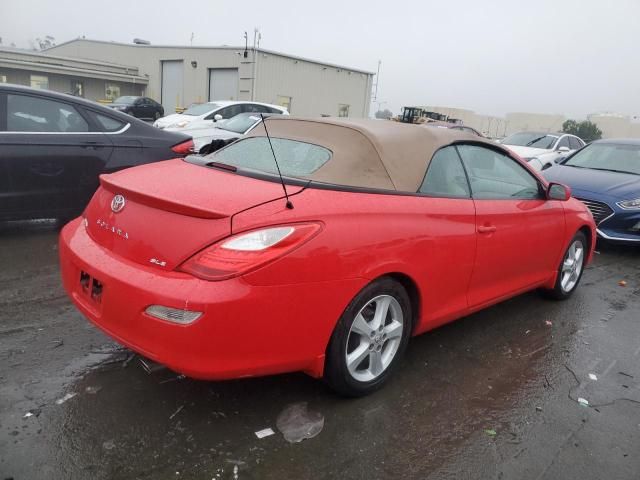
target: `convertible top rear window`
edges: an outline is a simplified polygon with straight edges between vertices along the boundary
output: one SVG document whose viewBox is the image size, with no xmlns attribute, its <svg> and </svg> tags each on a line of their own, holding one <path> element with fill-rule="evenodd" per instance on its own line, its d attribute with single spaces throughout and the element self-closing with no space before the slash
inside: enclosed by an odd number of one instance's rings
<svg viewBox="0 0 640 480">
<path fill-rule="evenodd" d="M 295 140 L 276 138 L 272 138 L 271 141 L 282 175 L 294 177 L 304 177 L 310 175 L 331 159 L 331 151 L 324 147 Z M 270 173 L 277 174 L 277 169 L 267 137 L 249 137 L 234 143 L 208 156 L 208 160 L 247 169 Z"/>
</svg>

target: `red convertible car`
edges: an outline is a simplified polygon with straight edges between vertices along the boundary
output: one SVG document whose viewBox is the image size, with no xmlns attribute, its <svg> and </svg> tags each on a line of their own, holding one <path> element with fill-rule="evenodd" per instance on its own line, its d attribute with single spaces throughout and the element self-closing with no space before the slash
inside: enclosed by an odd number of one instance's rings
<svg viewBox="0 0 640 480">
<path fill-rule="evenodd" d="M 65 226 L 59 239 L 63 285 L 78 309 L 108 335 L 141 354 L 189 376 L 202 379 L 224 379 L 300 371 L 323 378 L 338 392 L 353 396 L 366 394 L 381 386 L 399 366 L 409 338 L 523 292 L 541 287 L 558 300 L 572 295 L 593 252 L 595 233 L 593 218 L 582 203 L 570 198 L 569 187 L 547 182 L 500 145 L 461 132 L 371 120 L 270 118 L 246 137 L 205 157 L 194 156 L 147 165 L 100 177 L 101 185 L 82 216 Z"/>
</svg>

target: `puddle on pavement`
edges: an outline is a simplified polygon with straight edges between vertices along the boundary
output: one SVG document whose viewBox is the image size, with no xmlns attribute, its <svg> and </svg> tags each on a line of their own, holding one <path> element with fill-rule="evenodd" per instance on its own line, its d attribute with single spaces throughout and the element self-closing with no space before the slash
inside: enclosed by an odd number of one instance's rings
<svg viewBox="0 0 640 480">
<path fill-rule="evenodd" d="M 313 438 L 319 434 L 324 426 L 324 418 L 322 414 L 315 411 L 309 410 L 307 402 L 301 402 L 289 405 L 279 414 L 276 423 L 277 428 L 283 435 L 286 440 L 291 443 L 297 443 L 303 440 Z"/>
</svg>

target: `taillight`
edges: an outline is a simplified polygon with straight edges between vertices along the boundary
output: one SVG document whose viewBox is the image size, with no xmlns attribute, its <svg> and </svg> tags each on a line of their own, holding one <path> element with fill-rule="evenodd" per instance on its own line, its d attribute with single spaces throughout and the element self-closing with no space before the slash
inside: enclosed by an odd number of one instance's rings
<svg viewBox="0 0 640 480">
<path fill-rule="evenodd" d="M 199 278 L 212 281 L 222 280 L 238 276 L 254 270 L 291 252 L 309 240 L 320 231 L 321 225 L 317 223 L 305 223 L 271 227 L 237 234 L 216 243 L 199 252 L 181 265 L 178 270 L 194 275 Z"/>
<path fill-rule="evenodd" d="M 174 146 L 170 149 L 174 152 L 181 155 L 187 155 L 194 152 L 194 143 L 192 139 L 188 139 L 190 140 L 185 141 Z"/>
</svg>

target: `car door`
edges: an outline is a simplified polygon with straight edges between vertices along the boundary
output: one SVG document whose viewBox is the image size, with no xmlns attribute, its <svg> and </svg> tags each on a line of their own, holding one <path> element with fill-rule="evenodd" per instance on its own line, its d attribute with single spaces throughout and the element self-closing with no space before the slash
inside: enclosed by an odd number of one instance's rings
<svg viewBox="0 0 640 480">
<path fill-rule="evenodd" d="M 473 271 L 476 254 L 476 227 L 474 202 L 471 197 L 467 178 L 455 146 L 448 146 L 437 151 L 431 159 L 424 179 L 418 193 L 424 196 L 423 218 L 425 237 L 420 261 L 426 273 L 424 281 L 428 286 L 429 295 L 425 295 L 423 308 L 427 322 L 433 327 L 459 315 L 468 308 L 467 290 Z M 455 279 L 455 281 L 445 281 L 445 279 Z"/>
<path fill-rule="evenodd" d="M 571 153 L 576 152 L 574 151 L 578 150 L 584 146 L 584 145 L 581 140 L 577 137 L 572 136 L 568 136 L 571 150 Z"/>
<path fill-rule="evenodd" d="M 561 201 L 547 200 L 542 183 L 519 162 L 505 153 L 487 146 L 473 145 L 461 145 L 457 147 L 469 178 L 476 214 L 477 247 L 475 264 L 468 295 L 470 307 L 475 308 L 536 285 L 550 278 L 556 268 L 564 236 L 564 213 Z"/>
<path fill-rule="evenodd" d="M 130 124 L 121 119 L 92 110 L 87 110 L 89 116 L 98 127 L 109 139 L 113 147 L 113 151 L 108 165 L 109 169 L 107 173 L 143 163 L 142 160 L 145 156 L 143 153 L 143 138 L 137 135 L 130 135 L 128 131 Z"/>
<path fill-rule="evenodd" d="M 152 100 L 145 98 L 141 98 L 142 102 L 141 107 L 142 109 L 140 118 L 149 119 L 154 119 L 155 117 L 154 112 L 155 114 L 155 108 Z"/>
<path fill-rule="evenodd" d="M 147 118 L 147 107 L 145 103 L 145 98 L 137 98 L 134 102 L 132 107 L 132 111 L 131 113 L 133 117 L 140 118 Z"/>
<path fill-rule="evenodd" d="M 554 150 L 557 155 L 555 161 L 557 162 L 567 156 L 571 153 L 572 148 L 570 144 L 569 137 L 570 136 L 566 135 L 561 137 L 557 143 Z M 569 150 L 561 150 L 561 148 L 565 148 Z"/>
<path fill-rule="evenodd" d="M 220 114 L 224 120 L 228 120 L 245 111 L 246 104 L 234 104 L 223 108 L 216 112 L 216 114 Z"/>
<path fill-rule="evenodd" d="M 106 136 L 96 130 L 81 108 L 58 98 L 29 93 L 9 91 L 4 98 L 3 129 L 0 133 L 0 156 L 5 164 L 8 177 L 7 191 L 3 193 L 2 212 L 4 216 L 15 218 L 61 216 L 80 212 L 86 203 L 87 189 L 92 185 L 111 155 L 112 145 Z"/>
</svg>

